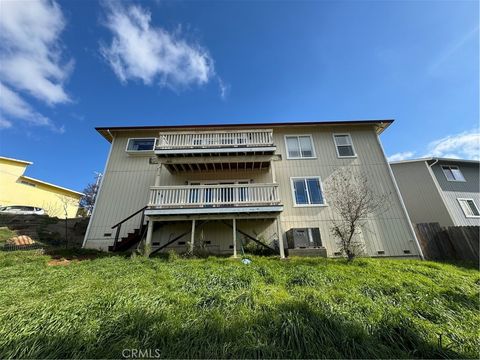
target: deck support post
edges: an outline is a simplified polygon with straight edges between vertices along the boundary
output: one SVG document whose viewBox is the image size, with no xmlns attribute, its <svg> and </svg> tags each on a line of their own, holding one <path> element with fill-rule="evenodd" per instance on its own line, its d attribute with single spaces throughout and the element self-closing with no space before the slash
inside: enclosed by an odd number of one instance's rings
<svg viewBox="0 0 480 360">
<path fill-rule="evenodd" d="M 152 247 L 152 241 L 153 229 L 154 223 L 152 219 L 148 219 L 147 231 L 146 238 L 145 255 L 147 258 L 150 254 Z"/>
<path fill-rule="evenodd" d="M 155 178 L 155 182 L 154 186 L 160 186 L 160 181 L 161 173 L 163 166 L 163 164 L 159 164 L 159 167 L 158 165 Z"/>
<path fill-rule="evenodd" d="M 236 239 L 237 234 L 236 223 L 236 218 L 233 218 L 233 252 L 233 257 L 236 258 L 237 258 L 237 254 Z"/>
<path fill-rule="evenodd" d="M 281 259 L 285 259 L 285 253 L 283 241 L 283 235 L 281 229 L 280 216 L 276 217 L 277 232 L 279 244 L 279 248 L 280 256 Z"/>
<path fill-rule="evenodd" d="M 194 246 L 195 230 L 196 221 L 194 218 L 192 221 L 191 237 L 190 244 L 190 251 L 192 254 L 194 250 Z"/>
</svg>

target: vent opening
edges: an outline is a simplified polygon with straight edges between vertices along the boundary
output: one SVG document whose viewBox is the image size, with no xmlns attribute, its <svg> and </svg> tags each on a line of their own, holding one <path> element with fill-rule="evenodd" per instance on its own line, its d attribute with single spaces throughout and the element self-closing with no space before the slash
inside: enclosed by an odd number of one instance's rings
<svg viewBox="0 0 480 360">
<path fill-rule="evenodd" d="M 380 255 L 384 255 L 386 253 L 384 252 L 386 251 L 380 250 L 376 252 Z"/>
</svg>

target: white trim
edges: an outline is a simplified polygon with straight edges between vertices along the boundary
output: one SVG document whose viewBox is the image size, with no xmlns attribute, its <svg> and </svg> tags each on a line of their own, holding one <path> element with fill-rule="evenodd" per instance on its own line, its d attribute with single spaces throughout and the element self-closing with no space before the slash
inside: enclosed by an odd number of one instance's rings
<svg viewBox="0 0 480 360">
<path fill-rule="evenodd" d="M 9 162 L 14 162 L 26 165 L 32 165 L 33 163 L 33 162 L 12 158 L 0 156 L 0 160 L 11 161 Z"/>
<path fill-rule="evenodd" d="M 320 176 L 298 176 L 296 177 L 290 177 L 291 192 L 292 196 L 293 203 L 293 207 L 323 207 L 328 206 L 327 202 L 326 201 L 322 183 L 321 178 Z M 297 179 L 301 179 L 305 180 L 310 179 L 318 179 L 319 181 L 320 189 L 323 201 L 323 203 L 319 204 L 297 204 L 296 201 L 294 184 L 294 180 L 296 180 Z M 310 199 L 310 197 L 308 191 L 308 186 L 306 186 L 306 190 L 308 199 Z"/>
<path fill-rule="evenodd" d="M 159 209 L 151 208 L 145 210 L 145 215 L 148 216 L 162 215 L 197 214 L 203 214 L 240 213 L 265 212 L 279 212 L 283 211 L 283 205 L 277 205 L 277 206 L 239 207 L 224 207 L 212 208 L 208 207 L 202 208 L 188 208 L 180 209 L 176 208 L 168 209 Z"/>
<path fill-rule="evenodd" d="M 377 145 L 378 144 L 380 148 L 387 168 L 390 175 L 391 180 L 393 184 L 402 209 L 406 218 L 407 223 L 409 227 L 413 238 L 418 250 L 420 258 L 425 261 L 424 255 L 414 229 L 411 221 L 406 207 L 393 173 L 392 169 L 388 162 L 387 158 L 378 134 L 376 134 Z M 428 163 L 427 166 L 428 168 Z"/>
<path fill-rule="evenodd" d="M 141 137 L 137 138 L 128 138 L 126 145 L 125 150 L 128 154 L 153 154 L 156 147 L 157 142 L 157 138 L 153 137 Z M 153 148 L 150 150 L 129 150 L 128 148 L 131 140 L 154 140 Z"/>
<path fill-rule="evenodd" d="M 286 159 L 291 160 L 306 160 L 317 159 L 315 147 L 313 139 L 313 136 L 310 134 L 286 134 L 285 136 L 284 134 L 284 139 L 286 154 Z M 290 157 L 288 147 L 287 141 L 287 137 L 297 137 L 297 139 L 300 137 L 309 137 L 311 142 L 313 156 L 311 157 L 301 157 L 303 156 L 297 157 Z M 301 155 L 302 151 L 301 153 L 300 142 L 299 144 L 298 142 L 300 155 Z"/>
<path fill-rule="evenodd" d="M 256 152 L 276 152 L 276 146 L 270 146 L 268 147 L 243 147 L 221 148 L 197 148 L 185 149 L 179 148 L 181 149 L 157 149 L 153 152 L 158 155 L 179 154 L 193 154 L 216 153 L 233 153 Z"/>
<path fill-rule="evenodd" d="M 458 165 L 445 165 L 441 164 L 439 165 L 447 181 L 452 182 L 466 182 L 465 178 L 463 174 Z M 453 173 L 454 172 L 450 170 L 453 168 L 456 168 L 460 173 L 463 179 L 464 180 L 460 179 L 459 180 L 455 179 L 452 180 L 448 179 L 446 172 L 444 171 L 444 167 L 448 167 L 454 177 Z"/>
<path fill-rule="evenodd" d="M 246 183 L 249 184 L 254 183 L 250 181 L 253 179 L 226 179 L 224 180 L 186 180 L 188 181 L 188 185 L 190 185 L 193 183 L 197 183 L 201 185 L 205 185 L 218 184 L 222 185 L 223 184 L 233 184 L 237 185 L 239 184 L 242 185 Z M 240 184 L 240 182 L 243 182 L 243 184 Z"/>
<path fill-rule="evenodd" d="M 91 225 L 93 222 L 96 211 L 97 205 L 99 202 L 103 187 L 104 180 L 107 174 L 107 170 L 111 155 L 113 150 L 115 139 L 115 137 L 113 137 L 110 148 L 108 154 L 103 173 L 103 175 L 100 182 L 98 191 L 90 218 L 86 231 L 84 239 L 82 246 L 84 249 L 90 232 Z"/>
<path fill-rule="evenodd" d="M 338 159 L 339 158 L 357 158 L 357 153 L 354 146 L 352 137 L 350 133 L 333 133 L 332 135 L 336 151 Z M 337 143 L 335 137 L 336 136 L 348 136 L 348 137 L 350 140 L 351 146 L 354 153 L 354 155 L 344 156 L 339 155 L 338 146 L 345 146 L 343 145 L 337 145 Z"/>
<path fill-rule="evenodd" d="M 457 198 L 457 200 L 459 203 L 460 207 L 466 218 L 480 218 L 480 215 L 470 215 L 466 214 L 464 209 L 461 204 L 461 201 L 472 201 L 478 213 L 480 213 L 480 211 L 475 202 L 473 198 Z M 469 206 L 468 204 L 467 202 L 467 206 Z"/>
</svg>

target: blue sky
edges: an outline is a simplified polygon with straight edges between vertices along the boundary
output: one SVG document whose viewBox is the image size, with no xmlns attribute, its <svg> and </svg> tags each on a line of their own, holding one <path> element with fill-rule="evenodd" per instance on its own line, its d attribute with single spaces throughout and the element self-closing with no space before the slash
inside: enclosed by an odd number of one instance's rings
<svg viewBox="0 0 480 360">
<path fill-rule="evenodd" d="M 479 158 L 479 6 L 477 1 L 347 1 L 343 2 L 295 1 L 159 1 L 149 2 L 40 1 L 31 3 L 2 1 L 0 15 L 0 155 L 34 161 L 27 175 L 80 191 L 93 179 L 94 171 L 103 171 L 109 144 L 94 130 L 95 126 L 198 124 L 285 121 L 374 119 L 394 118 L 396 122 L 381 136 L 387 155 L 396 160 L 428 155 Z"/>
</svg>

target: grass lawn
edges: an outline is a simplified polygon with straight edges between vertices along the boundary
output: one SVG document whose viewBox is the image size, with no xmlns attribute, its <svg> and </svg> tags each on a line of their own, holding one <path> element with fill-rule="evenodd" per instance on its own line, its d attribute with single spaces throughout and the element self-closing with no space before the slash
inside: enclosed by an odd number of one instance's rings
<svg viewBox="0 0 480 360">
<path fill-rule="evenodd" d="M 8 241 L 11 237 L 17 236 L 16 232 L 15 232 L 11 230 L 6 227 L 0 227 L 0 245 L 2 245 Z"/>
<path fill-rule="evenodd" d="M 351 264 L 336 260 L 294 258 L 287 261 L 270 258 L 253 257 L 250 266 L 227 258 L 212 258 L 196 260 L 126 258 L 118 256 L 106 256 L 75 261 L 56 261 L 57 266 L 48 265 L 52 257 L 31 252 L 0 253 L 0 358 L 121 358 L 123 349 L 150 350 L 150 355 L 171 358 L 261 358 L 477 358 L 479 354 L 479 295 L 480 275 L 476 269 L 438 263 L 407 260 L 360 259 Z"/>
</svg>

